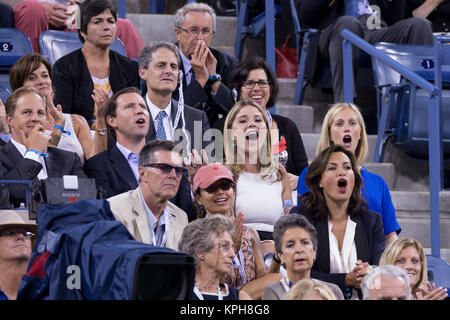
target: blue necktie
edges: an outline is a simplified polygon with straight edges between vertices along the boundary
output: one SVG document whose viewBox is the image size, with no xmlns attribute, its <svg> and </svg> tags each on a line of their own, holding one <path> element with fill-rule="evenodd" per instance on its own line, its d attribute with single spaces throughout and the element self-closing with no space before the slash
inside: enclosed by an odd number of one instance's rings
<svg viewBox="0 0 450 320">
<path fill-rule="evenodd" d="M 156 139 L 159 140 L 165 140 L 167 139 L 166 134 L 164 129 L 163 120 L 167 115 L 165 111 L 160 111 L 156 117 L 157 123 Z"/>
<path fill-rule="evenodd" d="M 345 6 L 344 15 L 351 16 L 355 17 L 356 19 L 358 16 L 358 12 L 357 14 L 359 0 L 345 0 Z"/>
</svg>

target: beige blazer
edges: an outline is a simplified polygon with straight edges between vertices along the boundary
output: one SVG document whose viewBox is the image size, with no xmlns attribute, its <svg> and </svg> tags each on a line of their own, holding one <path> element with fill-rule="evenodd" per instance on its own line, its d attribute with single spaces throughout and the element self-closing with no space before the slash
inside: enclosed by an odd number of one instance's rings
<svg viewBox="0 0 450 320">
<path fill-rule="evenodd" d="M 150 244 L 150 231 L 148 219 L 142 199 L 140 195 L 140 186 L 138 188 L 115 196 L 108 199 L 111 210 L 117 220 L 122 222 L 128 230 L 135 238 L 138 241 Z M 184 228 L 188 223 L 187 214 L 181 209 L 168 201 L 167 208 L 170 214 L 169 230 L 167 236 L 166 247 L 176 250 L 178 250 L 178 243 Z"/>
</svg>

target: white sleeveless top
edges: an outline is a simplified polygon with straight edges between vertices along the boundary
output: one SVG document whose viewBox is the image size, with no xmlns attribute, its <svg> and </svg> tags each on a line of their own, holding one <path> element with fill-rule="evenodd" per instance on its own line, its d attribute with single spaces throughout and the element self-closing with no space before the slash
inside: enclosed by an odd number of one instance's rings
<svg viewBox="0 0 450 320">
<path fill-rule="evenodd" d="M 241 211 L 243 212 L 245 225 L 253 228 L 258 231 L 273 232 L 274 223 L 283 215 L 282 196 L 282 185 L 281 181 L 272 182 L 268 179 L 262 179 L 259 173 L 252 173 L 242 172 L 237 182 L 236 207 L 236 215 Z M 276 181 L 276 175 L 273 175 L 272 181 Z"/>
<path fill-rule="evenodd" d="M 60 141 L 57 147 L 64 150 L 73 152 L 77 153 L 83 165 L 84 163 L 84 152 L 82 147 L 74 130 L 73 124 L 72 122 L 71 115 L 66 113 L 62 113 L 66 120 L 65 122 L 64 131 L 70 131 L 71 133 L 70 135 L 63 133 L 61 137 Z"/>
</svg>

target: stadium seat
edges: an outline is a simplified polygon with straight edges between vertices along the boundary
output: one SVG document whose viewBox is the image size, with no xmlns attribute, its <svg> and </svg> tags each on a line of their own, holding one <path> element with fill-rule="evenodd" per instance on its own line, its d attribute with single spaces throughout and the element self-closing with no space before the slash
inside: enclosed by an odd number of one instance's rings
<svg viewBox="0 0 450 320">
<path fill-rule="evenodd" d="M 429 94 L 424 90 L 417 87 L 385 64 L 374 58 L 372 60 L 375 84 L 377 91 L 378 121 L 379 125 L 377 143 L 374 154 L 374 162 L 382 162 L 386 142 L 391 138 L 393 144 L 411 156 L 422 159 L 428 159 L 428 104 Z M 434 69 L 437 64 L 436 57 L 436 48 L 432 46 L 412 45 L 404 45 L 388 43 L 378 43 L 374 47 L 379 50 L 408 69 L 415 72 L 422 77 L 432 82 L 434 81 Z M 450 82 L 450 47 L 446 45 L 441 45 L 442 55 L 442 77 L 443 81 L 442 100 L 442 124 L 450 123 L 450 110 L 448 106 L 450 102 L 450 90 L 446 90 Z M 442 125 L 442 132 L 444 158 L 450 154 L 450 126 Z"/>
<path fill-rule="evenodd" d="M 440 258 L 431 255 L 427 255 L 427 269 L 428 269 L 427 273 L 428 279 L 431 283 L 435 283 L 437 288 L 438 287 L 446 288 L 450 289 L 450 267 L 446 261 Z"/>
<path fill-rule="evenodd" d="M 282 12 L 279 5 L 275 5 L 273 0 L 268 1 L 266 0 L 266 11 L 254 17 L 249 17 L 248 1 L 242 0 L 237 0 L 237 28 L 235 42 L 235 58 L 239 61 L 241 61 L 244 41 L 248 36 L 255 38 L 262 34 L 263 31 L 266 30 L 265 38 L 266 44 L 266 60 L 275 72 L 276 69 L 275 62 L 275 46 L 274 19 L 270 19 L 270 17 L 274 17 Z"/>
<path fill-rule="evenodd" d="M 41 33 L 39 41 L 39 44 L 42 55 L 48 59 L 52 65 L 61 57 L 70 53 L 82 47 L 82 43 L 79 39 L 77 32 L 62 31 L 52 30 L 48 30 Z M 115 40 L 111 46 L 111 49 L 115 51 L 124 56 L 127 56 L 125 48 L 121 40 L 116 37 Z"/>
<path fill-rule="evenodd" d="M 298 65 L 298 73 L 295 92 L 294 95 L 293 104 L 300 105 L 303 103 L 305 89 L 308 84 L 305 73 L 308 54 L 311 38 L 321 30 L 310 28 L 301 28 L 301 22 L 298 16 L 296 7 L 293 0 L 290 0 L 290 4 L 292 15 L 294 30 L 296 36 L 297 52 L 299 52 Z M 372 67 L 369 55 L 361 51 L 359 56 L 358 65 L 358 75 L 356 81 L 357 88 L 361 88 L 368 89 L 373 88 Z M 331 71 L 329 63 L 322 69 L 320 74 L 315 75 L 314 83 L 311 83 L 312 86 L 320 88 L 332 88 L 331 81 Z"/>
<path fill-rule="evenodd" d="M 9 71 L 16 61 L 25 55 L 33 52 L 32 46 L 29 38 L 25 34 L 18 30 L 10 28 L 0 28 L 0 97 L 4 103 L 11 93 L 11 89 L 9 83 Z"/>
</svg>

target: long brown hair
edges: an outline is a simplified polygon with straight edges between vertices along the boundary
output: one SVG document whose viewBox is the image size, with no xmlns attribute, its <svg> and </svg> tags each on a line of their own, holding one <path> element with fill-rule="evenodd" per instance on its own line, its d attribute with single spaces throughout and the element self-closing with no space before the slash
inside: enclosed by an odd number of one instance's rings
<svg viewBox="0 0 450 320">
<path fill-rule="evenodd" d="M 329 212 L 322 189 L 320 186 L 320 182 L 322 175 L 326 168 L 329 160 L 332 154 L 338 152 L 344 153 L 350 160 L 355 179 L 354 186 L 347 209 L 347 214 L 351 217 L 355 215 L 361 214 L 367 209 L 367 205 L 361 197 L 362 178 L 355 163 L 355 158 L 352 152 L 339 145 L 332 145 L 319 153 L 310 165 L 307 173 L 305 179 L 306 184 L 310 191 L 300 197 L 300 203 L 301 205 L 312 219 L 328 220 Z"/>
</svg>

